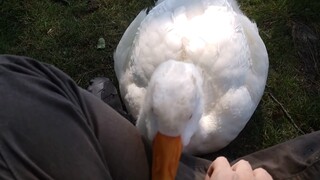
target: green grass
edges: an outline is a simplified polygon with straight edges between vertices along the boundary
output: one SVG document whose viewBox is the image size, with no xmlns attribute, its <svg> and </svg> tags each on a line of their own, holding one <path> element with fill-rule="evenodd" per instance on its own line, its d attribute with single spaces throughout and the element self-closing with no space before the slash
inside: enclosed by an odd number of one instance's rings
<svg viewBox="0 0 320 180">
<path fill-rule="evenodd" d="M 0 54 L 15 54 L 29 56 L 42 61 L 53 64 L 64 71 L 83 87 L 87 87 L 89 79 L 98 76 L 106 76 L 110 78 L 116 83 L 113 67 L 113 53 L 117 44 L 126 28 L 140 10 L 152 4 L 147 0 L 96 0 L 96 8 L 90 8 L 86 1 L 74 0 L 68 0 L 70 5 L 51 0 L 5 1 L 0 6 Z M 320 129 L 320 80 L 319 75 L 305 67 L 305 59 L 298 56 L 301 46 L 296 46 L 292 32 L 295 21 L 306 25 L 315 32 L 319 42 L 320 31 L 319 12 L 320 6 L 318 0 L 241 0 L 241 8 L 249 17 L 257 22 L 260 32 L 269 52 L 270 68 L 266 91 L 259 106 L 248 124 L 236 140 L 217 155 L 225 155 L 232 159 L 260 149 L 265 148 L 295 137 L 301 134 L 289 120 L 280 105 L 271 98 L 271 94 L 281 103 L 297 125 L 306 133 L 312 132 Z M 101 36 L 106 40 L 106 48 L 101 51 L 96 48 L 97 41 Z M 319 64 L 319 51 L 316 58 Z M 212 154 L 205 157 L 213 158 Z"/>
<path fill-rule="evenodd" d="M 126 28 L 145 3 L 144 1 L 134 1 L 128 2 L 124 0 L 116 1 L 112 2 L 108 1 L 98 1 L 100 8 L 91 13 L 86 1 L 82 1 L 78 0 L 70 1 L 70 5 L 65 5 L 56 1 L 45 0 L 45 1 L 30 0 L 18 2 L 12 1 L 5 1 L 0 8 L 0 27 L 0 53 L 15 54 L 29 56 L 45 62 L 52 63 L 70 75 L 77 82 L 82 86 L 86 86 L 89 79 L 95 76 L 107 76 L 115 79 L 113 68 L 113 52 L 123 33 Z M 106 38 L 106 49 L 100 51 L 96 49 L 97 40 L 101 37 Z"/>
</svg>

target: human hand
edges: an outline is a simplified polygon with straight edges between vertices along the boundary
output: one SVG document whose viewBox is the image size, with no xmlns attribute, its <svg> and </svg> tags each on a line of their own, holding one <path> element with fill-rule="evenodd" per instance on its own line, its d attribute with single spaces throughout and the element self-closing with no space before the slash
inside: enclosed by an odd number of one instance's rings
<svg viewBox="0 0 320 180">
<path fill-rule="evenodd" d="M 237 163 L 232 166 L 231 167 L 228 161 L 225 157 L 219 157 L 214 161 L 213 161 L 209 168 L 205 178 L 205 180 L 272 180 L 271 176 L 267 171 L 262 168 L 258 168 L 253 170 L 251 166 L 248 161 L 242 160 L 238 161 Z"/>
</svg>

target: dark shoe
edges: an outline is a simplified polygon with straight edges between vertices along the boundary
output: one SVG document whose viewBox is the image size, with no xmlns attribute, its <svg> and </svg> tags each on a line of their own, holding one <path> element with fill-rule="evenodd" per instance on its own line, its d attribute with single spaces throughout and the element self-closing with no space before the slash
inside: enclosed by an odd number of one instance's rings
<svg viewBox="0 0 320 180">
<path fill-rule="evenodd" d="M 97 77 L 91 80 L 90 79 L 90 84 L 87 90 L 97 97 L 99 98 L 110 106 L 124 117 L 134 124 L 135 122 L 132 116 L 128 115 L 123 109 L 121 101 L 116 88 L 113 84 L 109 78 L 101 77 Z"/>
</svg>

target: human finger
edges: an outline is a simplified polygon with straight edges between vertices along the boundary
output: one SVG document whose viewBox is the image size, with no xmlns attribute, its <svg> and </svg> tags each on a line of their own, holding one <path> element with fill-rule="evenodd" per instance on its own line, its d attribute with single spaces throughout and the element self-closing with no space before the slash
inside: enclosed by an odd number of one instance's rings
<svg viewBox="0 0 320 180">
<path fill-rule="evenodd" d="M 216 158 L 211 165 L 214 169 L 222 169 L 231 168 L 231 167 L 227 159 L 226 158 L 221 156 L 221 157 Z"/>
<path fill-rule="evenodd" d="M 254 178 L 254 176 L 252 168 L 248 161 L 242 160 L 239 161 L 235 164 L 232 166 L 232 170 L 236 172 L 236 174 L 238 174 L 239 179 L 243 179 L 250 180 Z"/>
<path fill-rule="evenodd" d="M 206 179 L 210 178 L 211 179 L 232 179 L 232 178 L 235 174 L 231 169 L 231 167 L 228 161 L 225 157 L 219 157 L 214 161 L 213 161 L 208 170 L 207 174 Z"/>
<path fill-rule="evenodd" d="M 261 168 L 258 168 L 254 170 L 253 173 L 255 179 L 260 180 L 270 180 L 274 179 L 272 177 L 265 169 Z"/>
</svg>

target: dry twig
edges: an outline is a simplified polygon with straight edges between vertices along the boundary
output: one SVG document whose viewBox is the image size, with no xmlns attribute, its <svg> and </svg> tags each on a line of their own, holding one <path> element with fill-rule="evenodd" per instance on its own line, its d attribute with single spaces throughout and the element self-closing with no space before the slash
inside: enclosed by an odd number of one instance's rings
<svg viewBox="0 0 320 180">
<path fill-rule="evenodd" d="M 271 99 L 279 105 L 280 105 L 280 106 L 282 110 L 285 114 L 285 115 L 290 121 L 295 128 L 302 134 L 306 134 L 302 129 L 297 126 L 297 124 L 296 124 L 291 116 L 285 108 L 282 103 L 281 103 L 275 98 L 271 92 L 266 93 L 271 97 Z"/>
</svg>

